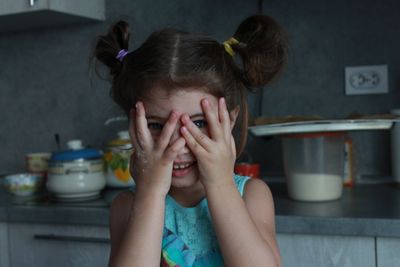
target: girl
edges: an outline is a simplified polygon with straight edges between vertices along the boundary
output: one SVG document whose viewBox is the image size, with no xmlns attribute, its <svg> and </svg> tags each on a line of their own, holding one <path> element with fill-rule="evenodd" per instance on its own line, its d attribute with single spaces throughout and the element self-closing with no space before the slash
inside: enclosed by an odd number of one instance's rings
<svg viewBox="0 0 400 267">
<path fill-rule="evenodd" d="M 110 213 L 111 254 L 108 266 L 280 266 L 280 256 L 275 237 L 274 209 L 272 196 L 266 184 L 260 180 L 233 175 L 234 161 L 245 145 L 247 128 L 246 88 L 258 87 L 267 84 L 280 72 L 286 58 L 286 39 L 282 30 L 272 18 L 264 16 L 252 16 L 241 23 L 233 37 L 221 44 L 211 38 L 170 29 L 155 32 L 136 50 L 128 52 L 129 31 L 127 23 L 120 21 L 111 28 L 108 34 L 99 38 L 95 52 L 96 58 L 109 67 L 113 78 L 111 94 L 116 103 L 120 105 L 130 118 L 130 132 L 133 149 L 131 164 L 131 173 L 136 185 L 133 190 L 121 193 L 112 203 Z M 241 65 L 235 62 L 235 53 L 241 57 Z"/>
</svg>

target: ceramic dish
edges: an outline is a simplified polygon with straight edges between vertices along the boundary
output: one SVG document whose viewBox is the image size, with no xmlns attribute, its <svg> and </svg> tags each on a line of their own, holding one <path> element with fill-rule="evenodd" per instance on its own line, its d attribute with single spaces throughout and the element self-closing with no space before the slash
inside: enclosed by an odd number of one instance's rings
<svg viewBox="0 0 400 267">
<path fill-rule="evenodd" d="M 107 186 L 117 188 L 130 187 L 134 185 L 134 181 L 131 176 L 129 171 L 130 159 L 132 152 L 132 146 L 129 137 L 129 131 L 119 131 L 118 134 L 118 139 L 113 140 L 108 143 L 103 156 L 104 163 L 106 172 L 105 173 L 107 184 Z"/>
<path fill-rule="evenodd" d="M 350 120 L 346 119 L 338 120 L 324 120 L 304 121 L 269 124 L 261 125 L 249 127 L 250 132 L 256 136 L 266 136 L 299 133 L 324 132 L 346 131 L 369 130 L 386 130 L 392 127 L 394 122 L 399 121 L 396 119 L 356 119 Z"/>
<path fill-rule="evenodd" d="M 9 192 L 17 196 L 29 196 L 35 193 L 40 187 L 42 183 L 42 176 L 26 173 L 21 173 L 19 174 L 14 174 L 5 176 L 3 181 L 4 185 L 8 192 Z"/>
<path fill-rule="evenodd" d="M 60 199 L 67 200 L 97 198 L 100 194 L 101 190 L 105 187 L 106 181 L 104 175 L 103 168 L 104 168 L 100 153 L 95 149 L 82 147 L 81 140 L 73 140 L 67 143 L 69 149 L 65 151 L 58 151 L 53 153 L 49 161 L 48 176 L 46 186 L 48 190 L 55 198 Z"/>
</svg>

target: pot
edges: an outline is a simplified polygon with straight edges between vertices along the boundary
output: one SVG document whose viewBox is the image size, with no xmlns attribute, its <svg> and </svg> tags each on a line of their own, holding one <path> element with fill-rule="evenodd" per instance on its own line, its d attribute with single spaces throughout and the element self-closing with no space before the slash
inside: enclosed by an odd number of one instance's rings
<svg viewBox="0 0 400 267">
<path fill-rule="evenodd" d="M 49 161 L 48 176 L 46 187 L 55 197 L 65 200 L 69 200 L 87 198 L 95 198 L 99 196 L 106 183 L 103 170 L 103 162 L 100 153 L 95 149 L 82 147 L 82 142 L 79 140 L 72 140 L 67 143 L 69 149 L 65 151 L 61 151 L 53 153 Z"/>
<path fill-rule="evenodd" d="M 131 187 L 135 184 L 130 174 L 130 170 L 129 165 L 132 152 L 132 146 L 130 140 L 128 131 L 119 131 L 118 134 L 118 138 L 111 141 L 107 144 L 103 158 L 105 166 L 105 173 L 107 186 L 117 188 Z"/>
</svg>

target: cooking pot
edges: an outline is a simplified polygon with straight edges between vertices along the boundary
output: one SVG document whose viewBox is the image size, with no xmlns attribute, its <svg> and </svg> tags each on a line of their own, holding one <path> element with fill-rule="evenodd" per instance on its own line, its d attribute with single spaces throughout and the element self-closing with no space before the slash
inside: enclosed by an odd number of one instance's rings
<svg viewBox="0 0 400 267">
<path fill-rule="evenodd" d="M 118 134 L 118 138 L 111 141 L 107 144 L 103 157 L 105 166 L 106 174 L 105 172 L 106 178 L 107 186 L 112 187 L 120 188 L 133 186 L 134 182 L 131 176 L 129 167 L 130 159 L 132 152 L 132 147 L 128 131 L 119 131 Z"/>
<path fill-rule="evenodd" d="M 78 198 L 94 198 L 98 197 L 101 191 L 105 186 L 106 183 L 103 170 L 103 163 L 101 155 L 96 149 L 90 148 L 83 148 L 81 140 L 72 140 L 67 143 L 69 149 L 65 151 L 54 152 L 49 160 L 48 177 L 46 185 L 49 192 L 50 192 L 56 197 L 65 200 L 72 200 Z"/>
</svg>

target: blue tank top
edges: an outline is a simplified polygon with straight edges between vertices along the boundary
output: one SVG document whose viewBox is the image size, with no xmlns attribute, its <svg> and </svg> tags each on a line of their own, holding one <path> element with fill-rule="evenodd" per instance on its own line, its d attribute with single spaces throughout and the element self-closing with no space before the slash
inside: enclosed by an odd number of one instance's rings
<svg viewBox="0 0 400 267">
<path fill-rule="evenodd" d="M 211 220 L 207 199 L 203 198 L 195 207 L 184 207 L 175 201 L 171 196 L 167 195 L 166 200 L 164 229 L 163 233 L 162 256 L 162 266 L 196 267 L 211 266 L 223 266 L 223 259 L 218 245 L 217 238 Z M 249 177 L 234 175 L 233 177 L 238 190 L 243 197 L 245 183 L 249 180 Z"/>
</svg>

